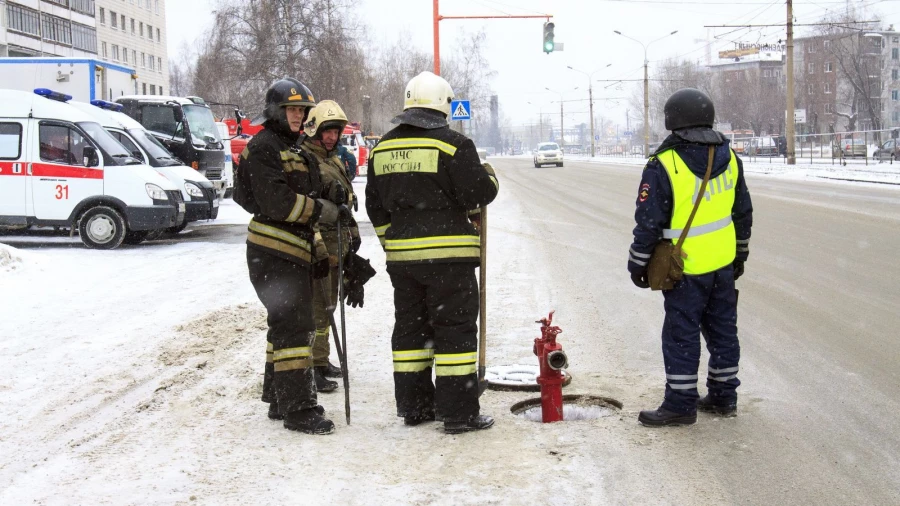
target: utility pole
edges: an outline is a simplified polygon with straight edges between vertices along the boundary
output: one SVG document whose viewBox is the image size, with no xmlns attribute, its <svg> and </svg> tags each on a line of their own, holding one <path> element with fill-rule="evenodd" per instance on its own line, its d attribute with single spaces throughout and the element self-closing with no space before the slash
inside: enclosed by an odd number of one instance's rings
<svg viewBox="0 0 900 506">
<path fill-rule="evenodd" d="M 787 40 L 786 49 L 787 53 L 786 57 L 787 89 L 785 133 L 787 148 L 787 165 L 793 165 L 796 163 L 795 152 L 795 134 L 794 111 L 794 84 L 793 29 L 792 0 L 786 0 L 787 10 Z"/>
<path fill-rule="evenodd" d="M 590 78 L 589 80 L 589 103 L 590 117 L 591 139 L 591 157 L 593 158 L 595 155 L 594 122 L 593 105 L 592 90 L 592 86 Z"/>
</svg>

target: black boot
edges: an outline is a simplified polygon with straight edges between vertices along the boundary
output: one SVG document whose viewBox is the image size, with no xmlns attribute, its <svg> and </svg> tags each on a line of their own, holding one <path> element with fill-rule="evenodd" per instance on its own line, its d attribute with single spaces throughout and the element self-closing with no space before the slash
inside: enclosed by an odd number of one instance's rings
<svg viewBox="0 0 900 506">
<path fill-rule="evenodd" d="M 277 402 L 269 403 L 268 418 L 274 420 L 283 420 L 285 416 L 279 413 Z M 324 406 L 318 405 L 314 408 L 320 415 L 324 415 L 325 411 Z"/>
<path fill-rule="evenodd" d="M 641 411 L 639 415 L 638 420 L 642 425 L 655 427 L 662 426 L 690 425 L 696 423 L 696 413 L 690 414 L 685 414 L 673 412 L 661 407 L 655 410 L 651 410 Z"/>
<path fill-rule="evenodd" d="M 284 427 L 287 429 L 302 432 L 308 434 L 320 435 L 331 434 L 335 427 L 333 422 L 323 417 L 317 408 L 310 408 L 288 413 L 284 418 Z"/>
<path fill-rule="evenodd" d="M 465 432 L 487 429 L 494 425 L 494 420 L 492 417 L 485 415 L 478 415 L 463 421 L 444 421 L 444 432 L 450 434 L 457 434 Z"/>
<path fill-rule="evenodd" d="M 319 371 L 324 377 L 329 378 L 339 378 L 343 377 L 342 371 L 340 367 L 335 366 L 329 362 L 326 366 L 316 366 L 315 369 Z"/>
<path fill-rule="evenodd" d="M 736 416 L 736 403 L 726 403 L 724 404 L 716 403 L 708 394 L 697 402 L 697 409 L 704 412 L 717 414 L 723 417 L 732 417 Z"/>
<path fill-rule="evenodd" d="M 326 379 L 320 372 L 318 368 L 314 368 L 314 374 L 317 391 L 321 393 L 326 393 L 335 391 L 338 387 L 337 382 Z"/>
</svg>

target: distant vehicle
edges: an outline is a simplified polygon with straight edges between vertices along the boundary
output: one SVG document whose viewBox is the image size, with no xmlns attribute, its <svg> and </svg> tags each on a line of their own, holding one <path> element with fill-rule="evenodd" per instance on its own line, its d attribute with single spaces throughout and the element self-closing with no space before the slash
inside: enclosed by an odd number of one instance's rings
<svg viewBox="0 0 900 506">
<path fill-rule="evenodd" d="M 745 153 L 750 156 L 778 156 L 778 146 L 775 140 L 770 137 L 755 137 L 750 139 L 749 143 L 745 146 Z"/>
<path fill-rule="evenodd" d="M 487 161 L 488 153 L 487 149 L 483 148 L 476 148 L 476 151 L 481 161 L 483 162 Z"/>
<path fill-rule="evenodd" d="M 367 165 L 369 149 L 360 130 L 358 123 L 350 123 L 345 126 L 340 142 L 353 154 L 357 161 L 357 175 L 366 175 L 367 171 Z"/>
<path fill-rule="evenodd" d="M 881 161 L 889 161 L 892 163 L 900 158 L 900 143 L 898 143 L 896 139 L 890 139 L 882 144 L 874 153 L 873 157 Z"/>
<path fill-rule="evenodd" d="M 538 168 L 546 164 L 554 164 L 558 167 L 563 167 L 563 153 L 558 144 L 554 142 L 546 142 L 538 145 L 534 155 L 533 162 L 535 167 Z"/>
<path fill-rule="evenodd" d="M 74 101 L 89 102 L 96 99 L 111 100 L 115 97 L 135 93 L 137 75 L 134 69 L 91 58 L 55 57 L 2 57 L 0 61 L 0 80 L 5 88 L 31 93 L 34 88 L 51 88 L 56 92 L 72 96 Z M 50 24 L 44 29 L 62 30 L 63 24 L 50 17 L 55 21 L 44 21 Z M 37 13 L 34 13 L 34 23 L 38 25 Z M 24 22 L 32 23 L 30 16 Z M 57 1 L 56 5 L 67 5 Z"/>
<path fill-rule="evenodd" d="M 842 139 L 838 139 L 832 146 L 832 153 L 833 157 L 856 157 L 854 156 L 865 157 L 867 154 L 867 146 L 864 139 L 858 138 L 846 138 Z"/>
</svg>

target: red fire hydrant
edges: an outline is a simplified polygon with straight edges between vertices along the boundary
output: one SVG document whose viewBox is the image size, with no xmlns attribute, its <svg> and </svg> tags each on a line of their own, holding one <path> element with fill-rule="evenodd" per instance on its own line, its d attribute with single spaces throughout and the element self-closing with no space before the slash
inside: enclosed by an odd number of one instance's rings
<svg viewBox="0 0 900 506">
<path fill-rule="evenodd" d="M 562 370 L 568 367 L 567 357 L 560 344 L 556 342 L 556 336 L 563 331 L 557 326 L 551 326 L 554 311 L 550 311 L 548 318 L 543 318 L 535 323 L 541 323 L 541 337 L 535 339 L 533 352 L 538 356 L 540 368 L 540 374 L 537 381 L 541 389 L 542 417 L 543 424 L 563 420 L 562 386 L 565 378 Z"/>
</svg>

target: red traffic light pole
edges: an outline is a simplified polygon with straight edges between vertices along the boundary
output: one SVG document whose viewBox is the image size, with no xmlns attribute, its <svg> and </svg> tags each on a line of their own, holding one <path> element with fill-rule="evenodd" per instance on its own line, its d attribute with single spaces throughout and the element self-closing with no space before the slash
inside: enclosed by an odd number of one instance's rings
<svg viewBox="0 0 900 506">
<path fill-rule="evenodd" d="M 439 0 L 433 0 L 433 22 L 434 44 L 434 74 L 440 75 L 440 40 L 439 21 L 446 19 L 525 19 L 532 18 L 545 19 L 549 22 L 551 15 L 523 15 L 517 16 L 513 15 L 493 16 L 441 16 L 439 13 Z"/>
</svg>

